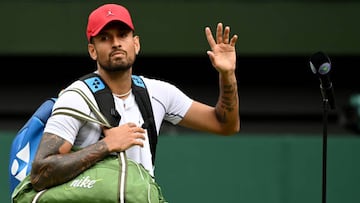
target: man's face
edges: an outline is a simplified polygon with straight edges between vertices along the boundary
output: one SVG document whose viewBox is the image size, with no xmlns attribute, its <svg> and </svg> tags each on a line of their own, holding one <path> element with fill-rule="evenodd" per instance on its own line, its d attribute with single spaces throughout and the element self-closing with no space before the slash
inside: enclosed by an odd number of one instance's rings
<svg viewBox="0 0 360 203">
<path fill-rule="evenodd" d="M 133 32 L 128 26 L 123 23 L 119 22 L 112 22 L 107 25 L 100 31 L 98 35 L 94 36 L 91 41 L 92 50 L 91 53 L 89 47 L 89 53 L 93 59 L 97 61 L 99 67 L 107 71 L 125 71 L 131 68 L 136 58 L 136 54 L 139 50 L 139 40 L 137 36 L 134 36 Z"/>
</svg>

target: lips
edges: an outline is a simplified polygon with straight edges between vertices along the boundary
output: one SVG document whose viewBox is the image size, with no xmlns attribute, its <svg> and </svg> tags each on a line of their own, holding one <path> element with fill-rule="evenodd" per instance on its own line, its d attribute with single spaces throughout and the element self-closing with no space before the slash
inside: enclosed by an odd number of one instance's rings
<svg viewBox="0 0 360 203">
<path fill-rule="evenodd" d="M 123 51 L 115 51 L 111 53 L 111 56 L 124 56 L 125 54 L 125 52 Z"/>
</svg>

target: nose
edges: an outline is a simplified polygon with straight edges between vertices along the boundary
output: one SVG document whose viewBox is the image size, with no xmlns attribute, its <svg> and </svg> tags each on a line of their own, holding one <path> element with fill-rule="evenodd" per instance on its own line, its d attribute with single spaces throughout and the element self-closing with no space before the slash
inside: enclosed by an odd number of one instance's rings
<svg viewBox="0 0 360 203">
<path fill-rule="evenodd" d="M 122 42 L 121 38 L 117 37 L 114 37 L 113 40 L 113 47 L 121 47 L 122 45 L 121 46 Z"/>
</svg>

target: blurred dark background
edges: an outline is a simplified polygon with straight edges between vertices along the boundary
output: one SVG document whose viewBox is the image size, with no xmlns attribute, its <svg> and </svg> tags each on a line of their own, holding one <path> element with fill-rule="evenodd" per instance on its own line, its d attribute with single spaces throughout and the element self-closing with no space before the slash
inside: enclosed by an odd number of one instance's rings
<svg viewBox="0 0 360 203">
<path fill-rule="evenodd" d="M 341 115 L 351 95 L 359 93 L 357 63 L 360 57 L 360 28 L 353 22 L 360 17 L 358 11 L 360 4 L 356 1 L 261 0 L 251 1 L 235 1 L 231 0 L 221 1 L 167 1 L 158 0 L 154 1 L 120 1 L 131 11 L 136 31 L 141 40 L 141 52 L 134 66 L 134 73 L 170 81 L 194 98 L 210 104 L 215 104 L 218 91 L 218 75 L 211 65 L 206 54 L 208 46 L 204 33 L 204 27 L 209 26 L 215 29 L 216 23 L 221 22 L 231 26 L 231 32 L 240 36 L 237 44 L 238 62 L 238 76 L 242 125 L 243 132 L 321 132 L 323 107 L 318 78 L 313 75 L 309 66 L 309 59 L 314 52 L 322 51 L 329 55 L 332 62 L 331 80 L 333 81 L 336 103 L 336 109 L 329 112 L 329 132 L 352 133 L 340 125 Z M 9 1 L 5 0 L 0 3 L 0 23 L 2 24 L 0 54 L 3 70 L 3 77 L 0 81 L 2 96 L 0 108 L 0 129 L 18 129 L 44 99 L 55 95 L 71 81 L 95 69 L 95 63 L 88 57 L 85 31 L 88 12 L 104 2 L 100 1 L 50 1 L 46 0 L 24 1 Z"/>
<path fill-rule="evenodd" d="M 242 129 L 246 132 L 308 132 L 312 133 L 321 131 L 323 108 L 319 79 L 311 71 L 309 65 L 309 56 L 251 56 L 238 54 L 238 68 L 237 72 L 240 98 L 240 110 L 242 121 Z M 3 64 L 7 64 L 6 76 L 0 81 L 1 89 L 5 97 L 1 100 L 0 115 L 2 129 L 15 129 L 21 126 L 43 100 L 49 97 L 56 96 L 59 91 L 75 79 L 95 69 L 95 64 L 87 55 L 63 56 L 44 56 L 15 55 L 0 57 Z M 203 56 L 155 56 L 151 57 L 139 56 L 134 66 L 134 73 L 172 82 L 192 97 L 209 104 L 215 104 L 218 94 L 218 74 L 212 67 L 207 56 Z M 330 55 L 332 62 L 331 80 L 333 81 L 337 109 L 329 111 L 329 123 L 330 133 L 352 132 L 340 125 L 340 116 L 351 95 L 357 93 L 358 89 L 357 85 L 358 81 L 356 67 L 357 56 Z"/>
</svg>

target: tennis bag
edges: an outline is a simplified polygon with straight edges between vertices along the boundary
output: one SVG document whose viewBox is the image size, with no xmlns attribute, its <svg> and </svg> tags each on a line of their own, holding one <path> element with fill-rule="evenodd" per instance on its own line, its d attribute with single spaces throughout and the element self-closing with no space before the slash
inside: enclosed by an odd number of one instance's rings
<svg viewBox="0 0 360 203">
<path fill-rule="evenodd" d="M 56 98 L 48 98 L 41 104 L 35 112 L 30 118 L 18 132 L 12 142 L 10 153 L 10 160 L 8 172 L 9 172 L 10 194 L 11 194 L 17 185 L 30 173 L 31 169 L 31 163 L 36 153 L 39 144 L 42 137 L 44 128 L 48 118 L 51 114 L 53 106 L 55 102 Z"/>
<path fill-rule="evenodd" d="M 12 199 L 13 203 L 79 203 L 91 203 L 95 202 L 108 203 L 124 202 L 129 203 L 165 203 L 160 187 L 153 179 L 142 165 L 136 163 L 129 159 L 124 162 L 122 160 L 121 155 L 117 156 L 110 156 L 99 162 L 70 181 L 66 183 L 38 192 L 33 189 L 30 180 L 30 176 L 27 176 L 14 190 Z"/>
</svg>

